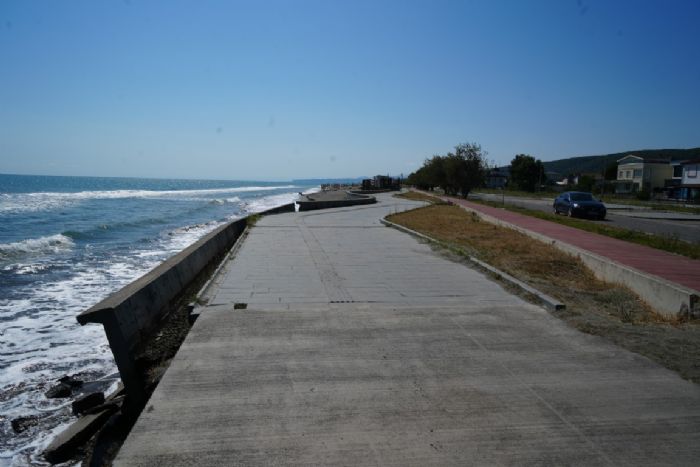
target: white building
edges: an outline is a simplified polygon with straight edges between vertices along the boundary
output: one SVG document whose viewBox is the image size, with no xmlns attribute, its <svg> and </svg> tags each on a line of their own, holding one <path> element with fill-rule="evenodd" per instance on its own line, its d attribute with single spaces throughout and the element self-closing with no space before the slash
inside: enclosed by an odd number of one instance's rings
<svg viewBox="0 0 700 467">
<path fill-rule="evenodd" d="M 617 161 L 618 163 L 618 175 L 615 184 L 615 193 L 632 193 L 645 190 L 651 192 L 655 190 L 664 188 L 667 179 L 673 178 L 673 168 L 670 164 L 670 160 L 656 159 L 650 159 L 646 160 L 640 157 L 632 155 L 628 155 Z"/>
</svg>

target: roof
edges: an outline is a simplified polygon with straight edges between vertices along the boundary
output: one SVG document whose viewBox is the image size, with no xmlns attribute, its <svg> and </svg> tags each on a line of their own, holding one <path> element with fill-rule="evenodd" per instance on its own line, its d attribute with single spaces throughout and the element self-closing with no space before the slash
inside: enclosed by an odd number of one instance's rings
<svg viewBox="0 0 700 467">
<path fill-rule="evenodd" d="M 654 164 L 668 164 L 672 163 L 670 159 L 645 159 L 641 157 L 632 155 L 629 155 L 617 160 L 618 164 L 623 163 L 633 163 Z M 631 159 L 627 161 L 627 159 Z"/>
<path fill-rule="evenodd" d="M 633 155 L 627 155 L 622 158 L 617 160 L 618 164 L 619 163 L 627 159 L 636 159 L 635 163 L 644 162 L 644 159 L 641 157 Z M 632 163 L 632 161 L 629 162 Z"/>
<path fill-rule="evenodd" d="M 682 165 L 699 164 L 700 164 L 700 159 L 692 159 L 694 160 L 689 160 L 683 161 L 679 164 Z"/>
</svg>

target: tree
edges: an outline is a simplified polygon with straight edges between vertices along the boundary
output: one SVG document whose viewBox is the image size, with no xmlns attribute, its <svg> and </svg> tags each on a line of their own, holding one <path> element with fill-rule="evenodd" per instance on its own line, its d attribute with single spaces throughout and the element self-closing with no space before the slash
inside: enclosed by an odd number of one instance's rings
<svg viewBox="0 0 700 467">
<path fill-rule="evenodd" d="M 536 187 L 546 182 L 546 177 L 544 173 L 544 167 L 541 161 L 529 155 L 523 154 L 519 154 L 511 161 L 510 176 L 510 182 L 514 184 L 516 188 L 525 191 L 534 192 Z"/>
<path fill-rule="evenodd" d="M 467 143 L 456 145 L 454 153 L 450 152 L 445 156 L 436 155 L 429 159 L 425 160 L 423 166 L 415 172 L 409 175 L 407 182 L 422 189 L 431 190 L 435 187 L 441 187 L 446 194 L 467 196 L 472 189 L 483 184 L 487 167 L 486 154 L 477 143 Z"/>
<path fill-rule="evenodd" d="M 431 158 L 425 160 L 423 166 L 415 172 L 410 174 L 407 179 L 407 183 L 415 186 L 421 189 L 431 191 L 436 187 L 445 185 L 444 163 L 443 156 L 436 155 Z"/>
<path fill-rule="evenodd" d="M 581 191 L 592 192 L 595 185 L 595 178 L 589 175 L 579 175 L 578 180 L 577 189 Z"/>
<path fill-rule="evenodd" d="M 616 180 L 617 178 L 617 170 L 618 164 L 614 161 L 610 163 L 605 167 L 604 178 L 606 180 Z"/>
<path fill-rule="evenodd" d="M 464 143 L 456 146 L 454 153 L 449 153 L 446 162 L 446 174 L 455 194 L 460 193 L 465 199 L 474 188 L 481 186 L 484 182 L 487 168 L 486 154 L 477 143 Z"/>
<path fill-rule="evenodd" d="M 444 159 L 441 155 L 434 155 L 432 158 L 428 159 L 424 162 L 425 176 L 427 183 L 431 186 L 431 190 L 435 187 L 444 187 L 446 178 L 445 172 Z"/>
</svg>

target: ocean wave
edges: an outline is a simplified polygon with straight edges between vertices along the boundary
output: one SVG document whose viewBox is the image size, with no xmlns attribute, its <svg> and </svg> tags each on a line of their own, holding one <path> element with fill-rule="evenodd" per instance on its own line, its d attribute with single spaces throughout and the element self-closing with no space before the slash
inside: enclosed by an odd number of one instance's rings
<svg viewBox="0 0 700 467">
<path fill-rule="evenodd" d="M 316 193 L 322 190 L 320 186 L 318 186 L 306 190 L 301 193 L 304 195 L 306 195 Z"/>
<path fill-rule="evenodd" d="M 40 454 L 48 443 L 71 419 L 70 404 L 61 399 L 47 399 L 43 393 L 55 383 L 56 379 L 66 374 L 91 374 L 99 378 L 114 373 L 116 369 L 102 326 L 79 326 L 75 320 L 77 314 L 108 294 L 129 282 L 153 265 L 140 260 L 126 264 L 120 263 L 99 267 L 77 263 L 71 276 L 56 282 L 37 282 L 26 287 L 20 294 L 24 297 L 13 299 L 0 299 L 0 307 L 10 321 L 3 328 L 0 343 L 0 352 L 3 356 L 3 368 L 0 372 L 0 394 L 14 394 L 8 398 L 0 398 L 0 411 L 8 422 L 2 429 L 9 428 L 9 420 L 22 416 L 38 417 L 39 425 L 19 434 L 13 434 L 0 442 L 0 465 L 43 465 Z"/>
<path fill-rule="evenodd" d="M 242 203 L 242 207 L 246 212 L 251 214 L 260 212 L 287 204 L 292 203 L 298 199 L 299 197 L 298 193 L 283 193 L 283 194 L 267 196 L 256 199 L 248 200 Z"/>
<path fill-rule="evenodd" d="M 68 230 L 61 233 L 61 234 L 74 240 L 85 240 L 89 241 L 97 238 L 103 235 L 107 232 L 113 232 L 122 230 L 137 229 L 144 227 L 165 224 L 171 219 L 168 217 L 151 217 L 125 222 L 115 222 L 103 224 L 97 224 L 82 230 Z"/>
<path fill-rule="evenodd" d="M 298 188 L 294 185 L 281 185 L 277 186 L 252 186 L 193 190 L 122 190 L 100 191 L 62 192 L 43 192 L 10 194 L 6 193 L 0 194 L 0 213 L 9 213 L 39 211 L 56 209 L 71 203 L 88 200 L 143 198 L 153 198 L 190 199 L 198 199 L 209 195 L 253 192 L 260 191 L 271 191 Z M 225 202 L 237 202 L 239 198 L 225 198 Z"/>
<path fill-rule="evenodd" d="M 240 202 L 242 200 L 238 197 L 233 197 L 229 198 L 218 198 L 209 200 L 209 204 L 218 205 L 231 204 L 235 204 Z"/>
<path fill-rule="evenodd" d="M 57 254 L 71 249 L 74 245 L 73 240 L 67 236 L 62 234 L 57 234 L 35 239 L 28 239 L 12 243 L 0 244 L 0 260 L 12 260 L 29 256 L 33 256 L 51 254 Z"/>
<path fill-rule="evenodd" d="M 43 263 L 27 263 L 11 264 L 7 266 L 3 267 L 2 271 L 12 273 L 18 275 L 26 275 L 42 273 L 49 270 L 54 266 L 51 264 Z"/>
</svg>

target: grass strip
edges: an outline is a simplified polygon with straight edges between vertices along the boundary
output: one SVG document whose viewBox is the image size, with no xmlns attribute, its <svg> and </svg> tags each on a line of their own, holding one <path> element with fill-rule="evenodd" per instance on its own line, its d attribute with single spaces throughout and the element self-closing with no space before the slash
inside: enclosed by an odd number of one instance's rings
<svg viewBox="0 0 700 467">
<path fill-rule="evenodd" d="M 679 373 L 688 380 L 700 381 L 700 365 L 697 360 L 700 353 L 700 325 L 695 322 L 682 322 L 657 314 L 635 294 L 625 287 L 598 280 L 580 260 L 549 245 L 531 238 L 517 231 L 485 222 L 477 214 L 468 212 L 456 206 L 436 204 L 388 216 L 388 220 L 429 236 L 448 245 L 450 252 L 464 256 L 473 256 L 509 274 L 566 304 L 566 309 L 553 313 L 579 330 L 592 334 L 600 335 L 630 350 L 642 354 Z"/>
<path fill-rule="evenodd" d="M 557 215 L 513 205 L 503 204 L 485 200 L 474 200 L 470 201 L 498 208 L 504 208 L 511 211 L 583 230 L 642 245 L 695 259 L 700 259 L 700 245 L 686 242 L 672 236 L 664 236 L 649 234 L 644 232 L 605 225 L 597 222 Z"/>
</svg>

